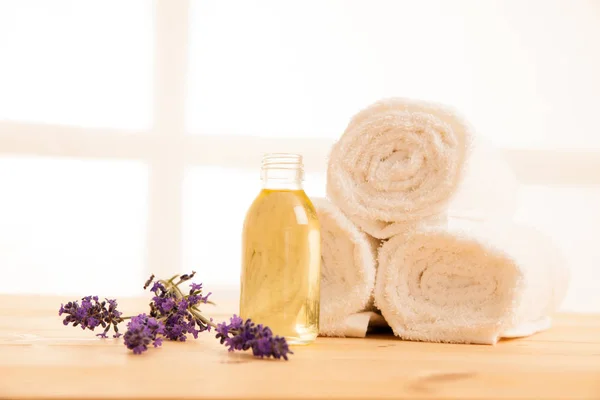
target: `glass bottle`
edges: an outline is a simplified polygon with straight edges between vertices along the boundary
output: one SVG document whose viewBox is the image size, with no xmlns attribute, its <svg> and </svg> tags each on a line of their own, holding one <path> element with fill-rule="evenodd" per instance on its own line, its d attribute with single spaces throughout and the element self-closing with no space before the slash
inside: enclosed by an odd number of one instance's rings
<svg viewBox="0 0 600 400">
<path fill-rule="evenodd" d="M 270 327 L 275 335 L 284 336 L 289 344 L 303 344 L 313 342 L 318 333 L 319 304 L 320 300 L 320 227 L 314 207 L 302 188 L 303 173 L 302 156 L 295 154 L 266 154 L 262 161 L 262 174 L 263 188 L 247 212 L 243 230 L 243 237 L 240 312 L 241 317 Z"/>
</svg>

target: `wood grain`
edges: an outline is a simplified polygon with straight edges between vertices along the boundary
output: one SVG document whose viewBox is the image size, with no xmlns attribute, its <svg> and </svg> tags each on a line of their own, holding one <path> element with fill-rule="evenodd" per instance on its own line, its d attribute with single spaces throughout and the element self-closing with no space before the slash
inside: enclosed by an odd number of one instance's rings
<svg viewBox="0 0 600 400">
<path fill-rule="evenodd" d="M 230 354 L 209 334 L 186 343 L 167 343 L 140 356 L 129 354 L 121 340 L 101 340 L 78 328 L 64 327 L 56 312 L 64 298 L 0 296 L 0 398 L 32 399 L 49 398 L 92 399 L 108 398 L 255 399 L 344 398 L 488 399 L 600 399 L 600 315 L 558 315 L 554 328 L 529 338 L 504 341 L 495 346 L 457 345 L 408 342 L 386 335 L 373 336 L 366 339 L 319 338 L 314 345 L 293 348 L 295 352 L 290 361 L 258 360 L 247 354 Z M 128 299 L 122 302 L 126 312 L 144 309 L 145 300 Z M 206 310 L 223 315 L 223 309 Z"/>
</svg>

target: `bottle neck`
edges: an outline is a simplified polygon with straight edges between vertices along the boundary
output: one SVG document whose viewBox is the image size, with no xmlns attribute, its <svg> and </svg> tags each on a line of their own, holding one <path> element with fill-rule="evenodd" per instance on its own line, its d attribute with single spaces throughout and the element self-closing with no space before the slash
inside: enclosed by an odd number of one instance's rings
<svg viewBox="0 0 600 400">
<path fill-rule="evenodd" d="M 303 171 L 302 156 L 297 154 L 275 153 L 277 154 L 267 154 L 263 157 L 261 175 L 264 189 L 281 190 L 302 190 Z"/>
</svg>

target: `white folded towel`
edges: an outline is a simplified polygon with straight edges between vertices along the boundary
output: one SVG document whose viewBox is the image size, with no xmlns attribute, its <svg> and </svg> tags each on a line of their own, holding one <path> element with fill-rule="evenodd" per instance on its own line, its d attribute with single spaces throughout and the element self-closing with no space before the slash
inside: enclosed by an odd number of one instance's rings
<svg viewBox="0 0 600 400">
<path fill-rule="evenodd" d="M 327 193 L 331 200 L 357 225 L 365 232 L 382 240 L 404 231 L 408 225 L 430 218 L 437 220 L 440 213 L 444 211 L 462 179 L 463 172 L 471 140 L 472 131 L 469 125 L 453 111 L 446 107 L 421 101 L 398 98 L 393 98 L 380 101 L 363 110 L 353 117 L 340 140 L 333 147 L 328 165 Z"/>
<path fill-rule="evenodd" d="M 378 242 L 362 232 L 336 207 L 324 198 L 311 199 L 316 208 L 321 226 L 322 247 L 320 322 L 320 334 L 325 336 L 356 337 L 365 337 L 370 319 L 375 318 L 374 313 L 360 313 L 368 310 L 372 302 L 372 295 L 374 287 L 376 268 L 376 250 Z"/>
<path fill-rule="evenodd" d="M 523 226 L 502 226 L 451 220 L 448 227 L 425 227 L 394 237 L 382 246 L 379 253 L 379 263 L 375 294 L 376 304 L 397 336 L 411 340 L 441 342 L 494 344 L 502 337 L 526 336 L 550 327 L 550 314 L 557 309 L 565 294 L 568 280 L 568 273 L 560 253 L 551 241 L 535 229 Z"/>
</svg>

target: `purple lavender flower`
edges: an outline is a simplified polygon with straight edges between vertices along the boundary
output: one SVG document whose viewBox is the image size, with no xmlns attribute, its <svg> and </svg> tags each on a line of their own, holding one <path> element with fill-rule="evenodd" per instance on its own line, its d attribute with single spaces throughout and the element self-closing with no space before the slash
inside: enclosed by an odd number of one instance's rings
<svg viewBox="0 0 600 400">
<path fill-rule="evenodd" d="M 63 325 L 81 326 L 82 329 L 88 329 L 93 331 L 96 327 L 101 326 L 105 331 L 97 336 L 105 338 L 108 331 L 113 326 L 116 334 L 115 337 L 119 337 L 117 324 L 124 320 L 121 317 L 122 313 L 117 310 L 117 303 L 115 299 L 110 299 L 100 302 L 98 296 L 87 296 L 81 299 L 81 304 L 77 301 L 72 301 L 65 304 L 61 304 L 59 311 L 59 315 L 67 314 L 63 321 Z"/>
<path fill-rule="evenodd" d="M 262 325 L 263 324 L 256 325 L 249 319 L 244 321 L 239 317 L 235 315 L 230 318 L 230 324 L 224 322 L 217 325 L 217 331 L 216 338 L 220 339 L 220 343 L 227 345 L 230 351 L 252 349 L 253 355 L 259 357 L 270 357 L 288 359 L 288 354 L 294 354 L 289 349 L 287 342 L 284 337 L 274 336 L 270 328 Z"/>
<path fill-rule="evenodd" d="M 217 333 L 216 337 L 221 339 L 221 344 L 223 344 L 225 340 L 229 337 L 229 331 L 236 331 L 240 329 L 243 322 L 242 318 L 234 314 L 230 319 L 230 323 L 223 322 L 217 325 Z"/>
<path fill-rule="evenodd" d="M 173 279 L 167 282 L 167 286 L 160 282 L 155 282 L 151 289 L 155 294 L 150 305 L 151 309 L 150 316 L 164 321 L 164 335 L 167 339 L 175 341 L 185 341 L 190 333 L 195 339 L 201 331 L 209 331 L 211 327 L 209 322 L 200 314 L 200 310 L 196 308 L 197 304 L 202 303 L 207 303 L 209 294 L 203 297 L 201 290 L 202 284 L 190 284 L 193 288 L 188 296 L 183 296 L 175 284 L 171 284 Z M 191 279 L 194 275 L 194 271 L 190 274 L 181 276 L 179 282 Z"/>
<path fill-rule="evenodd" d="M 209 292 L 206 296 L 202 296 L 201 294 L 188 295 L 187 299 L 190 305 L 193 306 L 197 304 L 202 303 L 206 304 L 208 302 L 208 298 L 212 293 Z"/>
<path fill-rule="evenodd" d="M 93 330 L 96 326 L 97 327 L 100 323 L 97 319 L 93 317 L 89 317 L 87 321 L 87 324 L 89 328 Z"/>
<path fill-rule="evenodd" d="M 165 337 L 174 341 L 185 341 L 188 333 L 193 335 L 196 339 L 199 332 L 204 331 L 203 326 L 200 326 L 196 329 L 197 322 L 195 317 L 188 309 L 190 305 L 187 299 L 182 298 L 170 311 L 166 316 L 165 323 Z"/>
<path fill-rule="evenodd" d="M 172 310 L 175 306 L 175 300 L 172 298 L 167 298 L 156 296 L 153 299 L 153 300 L 157 308 L 160 312 L 164 314 L 167 313 Z"/>
<path fill-rule="evenodd" d="M 124 336 L 124 343 L 128 349 L 133 350 L 133 354 L 140 354 L 147 350 L 149 345 L 152 343 L 154 347 L 159 347 L 162 343 L 162 339 L 156 336 L 164 333 L 164 324 L 152 317 L 148 317 L 145 313 L 140 315 L 133 317 L 127 326 L 127 330 Z"/>
<path fill-rule="evenodd" d="M 159 282 L 155 282 L 150 290 L 156 294 L 158 295 L 159 294 L 158 292 L 164 293 L 166 290 L 163 284 Z"/>
<path fill-rule="evenodd" d="M 155 277 L 155 276 L 156 275 L 152 274 L 151 275 L 149 278 L 145 283 L 143 287 L 144 290 L 147 289 L 147 288 L 153 281 Z"/>
<path fill-rule="evenodd" d="M 191 294 L 196 291 L 202 291 L 202 283 L 198 284 L 194 283 L 191 283 L 190 286 L 190 294 Z"/>
<path fill-rule="evenodd" d="M 179 277 L 179 283 L 192 279 L 195 276 L 196 272 L 194 271 L 193 270 L 191 274 L 184 274 Z"/>
</svg>

